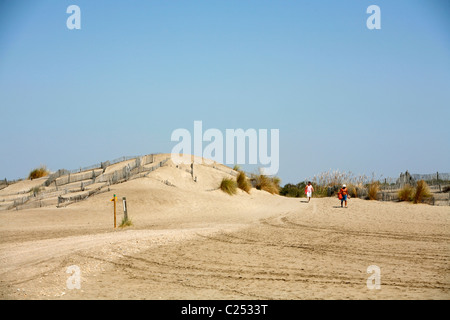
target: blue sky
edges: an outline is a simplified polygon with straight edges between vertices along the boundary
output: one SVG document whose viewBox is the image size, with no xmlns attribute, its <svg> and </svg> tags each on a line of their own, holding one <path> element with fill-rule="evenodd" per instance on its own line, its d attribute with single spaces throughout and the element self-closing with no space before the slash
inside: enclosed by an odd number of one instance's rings
<svg viewBox="0 0 450 320">
<path fill-rule="evenodd" d="M 280 129 L 280 176 L 282 183 L 297 182 L 331 168 L 362 174 L 372 174 L 395 177 L 405 170 L 415 173 L 450 172 L 450 110 L 450 5 L 445 1 L 366 1 L 362 0 L 332 1 L 268 0 L 210 1 L 39 1 L 5 0 L 0 3 L 0 178 L 14 179 L 26 177 L 31 169 L 43 164 L 53 171 L 62 168 L 73 169 L 126 155 L 140 155 L 159 152 L 170 152 L 176 143 L 170 140 L 172 131 L 178 128 L 193 130 L 194 119 L 203 121 L 203 128 L 234 129 Z M 66 8 L 74 3 L 81 8 L 81 30 L 68 30 Z M 368 30 L 366 8 L 373 3 L 381 8 L 381 30 Z M 243 166 L 250 172 L 254 166 Z"/>
</svg>

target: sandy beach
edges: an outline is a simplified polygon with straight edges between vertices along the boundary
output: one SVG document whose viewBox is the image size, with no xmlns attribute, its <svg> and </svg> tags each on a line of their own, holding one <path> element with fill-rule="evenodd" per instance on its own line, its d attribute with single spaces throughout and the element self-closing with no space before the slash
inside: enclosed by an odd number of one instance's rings
<svg viewBox="0 0 450 320">
<path fill-rule="evenodd" d="M 253 189 L 250 194 L 240 191 L 231 197 L 216 188 L 222 177 L 229 176 L 226 172 L 204 166 L 196 168 L 197 182 L 193 181 L 190 174 L 169 164 L 146 177 L 111 186 L 111 190 L 63 208 L 53 207 L 0 211 L 0 299 L 450 299 L 450 293 L 450 211 L 448 207 L 350 199 L 348 209 L 341 208 L 336 198 L 313 198 L 309 204 L 302 198 L 288 198 Z M 117 194 L 118 198 L 127 197 L 129 214 L 133 222 L 131 227 L 113 229 L 112 194 Z M 381 290 L 369 290 L 366 284 L 369 276 L 367 269 L 372 264 L 381 269 Z M 77 265 L 81 273 L 81 288 L 70 290 L 67 286 L 67 267 Z M 119 202 L 118 224 L 124 214 Z"/>
</svg>

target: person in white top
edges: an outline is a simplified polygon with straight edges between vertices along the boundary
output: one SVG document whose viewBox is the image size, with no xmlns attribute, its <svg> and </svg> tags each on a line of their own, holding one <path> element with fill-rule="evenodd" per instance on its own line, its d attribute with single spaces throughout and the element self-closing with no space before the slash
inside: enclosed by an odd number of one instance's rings
<svg viewBox="0 0 450 320">
<path fill-rule="evenodd" d="M 305 189 L 305 192 L 308 199 L 308 201 L 309 203 L 312 195 L 312 192 L 314 192 L 314 189 L 310 181 L 309 180 L 308 184 Z"/>
</svg>

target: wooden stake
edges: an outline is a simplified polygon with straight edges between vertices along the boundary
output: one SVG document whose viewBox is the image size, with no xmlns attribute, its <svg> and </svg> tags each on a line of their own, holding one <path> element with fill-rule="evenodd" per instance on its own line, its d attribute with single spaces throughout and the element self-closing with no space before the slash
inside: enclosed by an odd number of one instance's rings
<svg viewBox="0 0 450 320">
<path fill-rule="evenodd" d="M 114 228 L 116 228 L 116 206 L 117 198 L 115 194 L 114 193 L 113 199 L 110 200 L 114 202 Z"/>
</svg>

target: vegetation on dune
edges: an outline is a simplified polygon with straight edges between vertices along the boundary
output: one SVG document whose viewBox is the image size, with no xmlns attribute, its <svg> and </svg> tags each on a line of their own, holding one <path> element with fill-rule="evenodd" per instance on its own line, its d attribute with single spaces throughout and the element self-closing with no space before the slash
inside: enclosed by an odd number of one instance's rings
<svg viewBox="0 0 450 320">
<path fill-rule="evenodd" d="M 237 186 L 242 190 L 248 193 L 250 193 L 251 188 L 251 184 L 243 171 L 239 171 L 239 173 L 237 177 Z"/>
<path fill-rule="evenodd" d="M 414 193 L 414 189 L 411 185 L 407 184 L 398 192 L 398 196 L 400 201 L 412 201 L 413 199 Z"/>
<path fill-rule="evenodd" d="M 307 184 L 307 181 L 311 181 L 314 188 L 314 197 L 322 197 L 333 196 L 337 193 L 344 183 L 346 182 L 350 197 L 356 197 L 367 194 L 365 190 L 365 184 L 367 180 L 367 176 L 355 176 L 350 172 L 342 172 L 337 170 L 333 171 L 329 170 L 330 171 L 323 172 L 315 176 L 297 184 L 287 184 L 280 190 L 280 194 L 289 197 L 305 197 L 305 188 Z"/>
<path fill-rule="evenodd" d="M 287 184 L 279 190 L 281 195 L 289 197 L 305 197 L 304 192 L 307 181 L 311 181 L 314 188 L 314 197 L 318 197 L 335 196 L 345 182 L 347 186 L 349 196 L 355 198 L 357 197 L 372 200 L 376 200 L 380 199 L 380 192 L 383 192 L 383 188 L 388 187 L 396 186 L 397 183 L 389 182 L 384 178 L 384 183 L 380 182 L 380 178 L 376 179 L 374 173 L 369 181 L 368 176 L 355 176 L 350 172 L 328 171 L 316 176 L 313 178 L 297 184 Z M 415 203 L 431 203 L 433 196 L 426 181 L 420 179 L 415 187 L 408 184 L 404 186 L 401 190 L 397 191 L 399 201 L 409 201 Z M 267 178 L 263 176 L 259 176 L 259 183 L 256 187 L 261 190 L 261 185 L 267 183 Z M 442 192 L 450 192 L 450 186 L 447 186 L 442 189 Z M 388 188 L 384 191 L 388 194 L 387 198 L 390 198 Z"/>
<path fill-rule="evenodd" d="M 47 176 L 49 173 L 49 172 L 45 166 L 42 166 L 33 170 L 29 173 L 29 177 L 28 178 L 32 180 L 35 179 Z"/>
<path fill-rule="evenodd" d="M 369 200 L 377 200 L 377 195 L 380 190 L 380 185 L 379 181 L 372 181 L 369 185 L 368 190 L 368 194 Z"/>
<path fill-rule="evenodd" d="M 415 188 L 408 184 L 403 187 L 398 193 L 399 200 L 402 201 L 409 201 L 415 203 L 415 204 L 424 202 L 431 199 L 433 197 L 429 189 L 428 184 L 423 180 L 419 180 Z"/>
<path fill-rule="evenodd" d="M 234 179 L 228 178 L 223 178 L 222 180 L 219 188 L 230 195 L 236 194 L 237 192 L 237 183 Z"/>
<path fill-rule="evenodd" d="M 413 197 L 413 201 L 415 204 L 420 203 L 431 198 L 433 198 L 432 197 L 431 193 L 427 184 L 424 180 L 421 180 L 417 182 L 417 184 L 416 189 Z"/>
<path fill-rule="evenodd" d="M 335 196 L 342 186 L 343 184 L 347 184 L 347 187 L 350 197 L 358 197 L 360 192 L 365 189 L 365 186 L 368 180 L 368 176 L 364 175 L 355 176 L 352 172 L 341 171 L 337 170 L 331 170 L 320 173 L 309 179 L 314 187 L 314 197 L 320 197 Z M 331 194 L 329 193 L 329 189 L 331 189 Z"/>
<path fill-rule="evenodd" d="M 310 180 L 314 188 L 313 196 L 318 198 L 332 196 L 336 196 L 339 190 L 342 188 L 343 184 L 347 184 L 348 193 L 350 197 L 361 197 L 369 199 L 377 199 L 377 194 L 381 187 L 381 183 L 375 177 L 374 173 L 371 180 L 365 175 L 355 175 L 351 172 L 348 172 L 336 170 L 330 170 L 321 173 L 315 176 L 297 184 L 286 184 L 281 190 L 279 194 L 290 197 L 305 197 L 305 187 Z M 371 196 L 368 195 L 368 189 L 371 188 Z"/>
<path fill-rule="evenodd" d="M 353 198 L 356 198 L 358 195 L 357 186 L 353 185 L 354 184 L 350 184 L 347 186 L 348 190 L 348 195 Z"/>
<path fill-rule="evenodd" d="M 30 193 L 35 196 L 39 194 L 41 192 L 42 188 L 38 186 L 36 187 L 34 187 L 30 189 Z"/>
<path fill-rule="evenodd" d="M 280 192 L 280 185 L 281 179 L 278 177 L 269 177 L 263 174 L 253 174 L 251 178 L 251 180 L 253 184 L 257 190 L 262 190 L 268 192 L 272 194 L 279 194 Z"/>
<path fill-rule="evenodd" d="M 125 216 L 122 220 L 120 225 L 118 226 L 121 228 L 122 228 L 126 227 L 131 226 L 133 225 L 132 220 L 128 218 L 129 219 L 125 219 Z"/>
<path fill-rule="evenodd" d="M 286 196 L 289 197 L 306 197 L 304 192 L 306 185 L 305 181 L 297 184 L 291 184 L 289 183 L 283 186 L 280 190 L 280 195 Z"/>
</svg>

